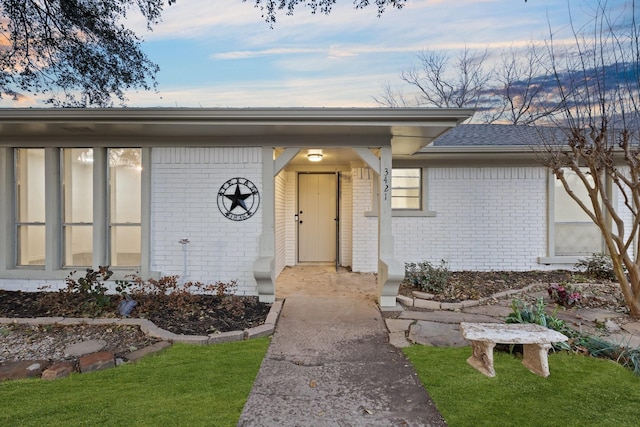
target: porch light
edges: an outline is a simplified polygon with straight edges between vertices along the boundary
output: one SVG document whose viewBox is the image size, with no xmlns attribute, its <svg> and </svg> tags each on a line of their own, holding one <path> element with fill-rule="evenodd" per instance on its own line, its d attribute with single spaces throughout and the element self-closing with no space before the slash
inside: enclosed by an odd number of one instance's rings
<svg viewBox="0 0 640 427">
<path fill-rule="evenodd" d="M 323 157 L 322 150 L 309 150 L 307 156 L 310 162 L 317 162 L 321 161 Z"/>
</svg>

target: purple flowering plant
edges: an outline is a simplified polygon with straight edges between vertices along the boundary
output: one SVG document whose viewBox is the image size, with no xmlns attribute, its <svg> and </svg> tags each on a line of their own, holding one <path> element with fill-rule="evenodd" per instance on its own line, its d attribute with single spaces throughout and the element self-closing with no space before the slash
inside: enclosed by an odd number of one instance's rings
<svg viewBox="0 0 640 427">
<path fill-rule="evenodd" d="M 582 297 L 580 293 L 570 288 L 569 286 L 560 284 L 551 284 L 547 290 L 550 297 L 558 304 L 568 308 L 579 304 Z"/>
</svg>

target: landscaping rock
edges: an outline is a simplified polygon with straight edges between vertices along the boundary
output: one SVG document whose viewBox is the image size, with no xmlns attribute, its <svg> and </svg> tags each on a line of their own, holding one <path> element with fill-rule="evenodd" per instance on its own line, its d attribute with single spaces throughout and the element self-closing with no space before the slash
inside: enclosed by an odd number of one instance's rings
<svg viewBox="0 0 640 427">
<path fill-rule="evenodd" d="M 54 364 L 44 371 L 40 377 L 44 380 L 50 380 L 62 378 L 69 376 L 74 370 L 74 364 L 71 362 L 59 362 Z"/>
<path fill-rule="evenodd" d="M 80 357 L 79 362 L 79 368 L 81 373 L 93 372 L 101 370 L 115 367 L 115 355 L 111 352 L 104 351 L 90 354 Z"/>
<path fill-rule="evenodd" d="M 64 351 L 66 356 L 79 357 L 87 354 L 94 353 L 101 351 L 107 344 L 104 340 L 90 340 L 78 343 L 72 344 L 66 347 Z"/>
<path fill-rule="evenodd" d="M 26 361 L 17 361 L 7 362 L 0 367 L 0 381 L 38 377 L 42 374 L 43 370 L 47 368 L 49 362 L 45 360 L 28 360 Z"/>
<path fill-rule="evenodd" d="M 409 331 L 409 340 L 415 343 L 431 346 L 440 347 L 461 347 L 468 346 L 469 342 L 464 339 L 461 332 L 459 324 L 451 323 L 442 323 L 430 321 L 418 321 L 411 325 Z"/>
<path fill-rule="evenodd" d="M 129 353 L 125 357 L 127 360 L 133 362 L 137 361 L 143 357 L 148 355 L 157 353 L 161 351 L 166 348 L 171 346 L 171 343 L 166 341 L 162 341 L 157 343 Z"/>
</svg>

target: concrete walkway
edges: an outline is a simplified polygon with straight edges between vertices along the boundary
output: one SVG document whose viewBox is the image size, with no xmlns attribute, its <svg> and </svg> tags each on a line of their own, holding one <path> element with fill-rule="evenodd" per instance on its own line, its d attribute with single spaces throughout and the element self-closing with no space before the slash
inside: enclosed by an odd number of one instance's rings
<svg viewBox="0 0 640 427">
<path fill-rule="evenodd" d="M 487 304 L 466 307 L 452 311 L 405 308 L 401 313 L 383 319 L 376 303 L 376 285 L 374 275 L 343 272 L 336 273 L 332 267 L 298 267 L 286 269 L 277 280 L 276 297 L 286 299 L 272 341 L 238 425 L 249 426 L 446 426 L 410 365 L 399 349 L 415 343 L 424 345 L 450 347 L 471 345 L 462 336 L 459 322 L 503 322 L 511 311 L 511 299 L 526 296 L 534 298 L 545 297 L 545 290 L 508 294 Z M 573 328 L 630 348 L 640 347 L 640 323 L 617 312 L 599 309 L 573 309 L 557 311 L 555 316 L 564 320 Z"/>
<path fill-rule="evenodd" d="M 336 274 L 332 268 L 313 266 L 285 270 L 278 280 L 276 291 L 278 298 L 286 298 L 273 338 L 238 424 L 243 426 L 446 426 L 412 367 L 400 350 L 390 345 L 388 331 L 375 301 L 376 283 L 373 275 L 355 274 L 343 271 Z"/>
</svg>

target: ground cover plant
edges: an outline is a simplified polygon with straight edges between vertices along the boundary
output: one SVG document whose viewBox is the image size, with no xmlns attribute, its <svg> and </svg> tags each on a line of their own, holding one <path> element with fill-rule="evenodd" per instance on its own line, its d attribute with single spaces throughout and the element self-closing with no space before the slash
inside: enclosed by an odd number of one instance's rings
<svg viewBox="0 0 640 427">
<path fill-rule="evenodd" d="M 471 347 L 443 348 L 414 345 L 404 350 L 426 388 L 449 426 L 592 426 L 636 426 L 640 417 L 640 379 L 630 371 L 610 361 L 564 352 L 550 354 L 549 361 L 551 376 L 544 379 L 531 373 L 521 364 L 521 360 L 512 354 L 498 352 L 494 354 L 496 377 L 488 378 L 466 363 L 466 359 L 471 355 Z"/>
<path fill-rule="evenodd" d="M 195 346 L 176 344 L 161 353 L 118 368 L 84 375 L 75 374 L 67 378 L 54 381 L 46 381 L 37 379 L 0 382 L 0 426 L 86 426 L 90 425 L 113 426 L 133 425 L 138 426 L 170 426 L 187 425 L 236 426 L 269 343 L 268 337 L 246 341 L 207 346 Z"/>
</svg>

